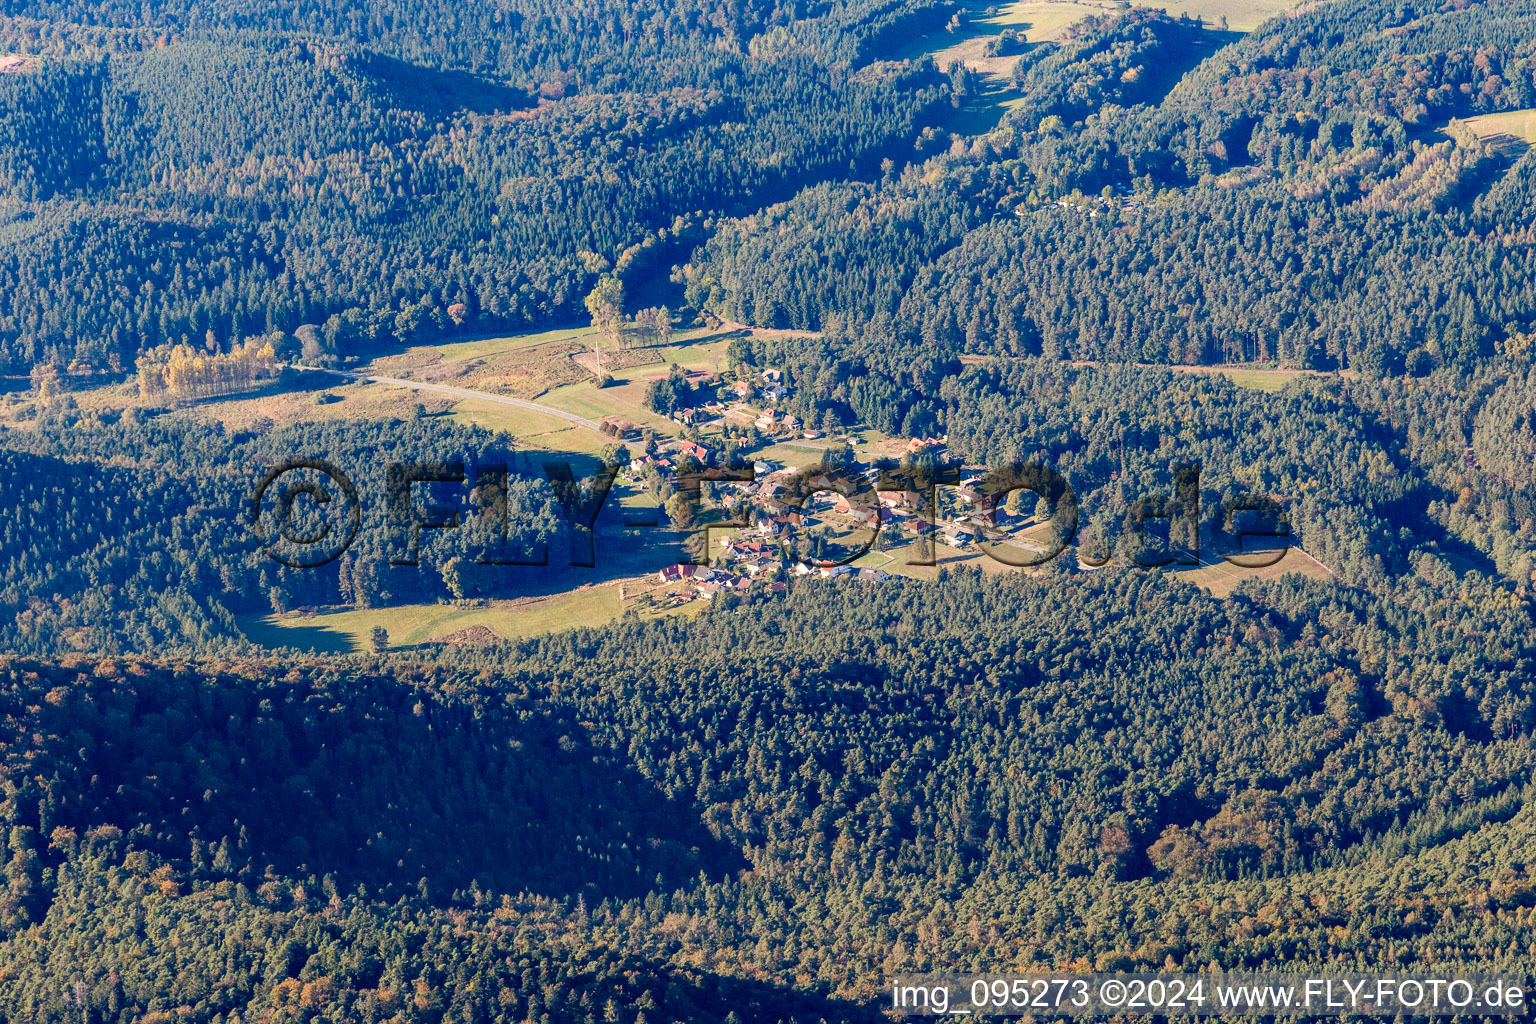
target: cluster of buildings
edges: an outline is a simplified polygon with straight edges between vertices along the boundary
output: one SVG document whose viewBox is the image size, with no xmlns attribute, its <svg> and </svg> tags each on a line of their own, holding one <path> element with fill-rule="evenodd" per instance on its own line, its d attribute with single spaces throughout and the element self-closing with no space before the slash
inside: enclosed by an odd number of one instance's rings
<svg viewBox="0 0 1536 1024">
<path fill-rule="evenodd" d="M 772 556 L 760 555 L 752 556 L 725 569 L 685 563 L 666 566 L 657 573 L 658 581 L 661 585 L 686 584 L 663 599 L 668 606 L 675 606 L 697 600 L 711 600 L 722 591 L 744 597 L 754 593 L 767 595 L 782 594 L 788 590 L 787 579 L 768 577 L 779 575 L 776 571 L 783 564 L 776 549 Z M 786 576 L 797 578 L 807 577 L 828 578 L 853 577 L 863 582 L 882 583 L 893 577 L 882 569 L 847 565 L 812 566 L 796 561 L 788 563 Z M 725 540 L 721 546 L 731 544 Z"/>
<path fill-rule="evenodd" d="M 793 388 L 784 382 L 782 372 L 776 369 L 765 369 L 753 380 L 739 379 L 724 386 L 725 395 L 718 395 L 696 407 L 681 408 L 671 414 L 672 419 L 684 425 L 720 426 L 727 416 L 734 416 L 739 424 L 750 422 L 762 433 L 775 436 L 819 437 L 820 433 L 801 421 L 799 417 L 775 407 L 793 394 Z M 719 385 L 720 377 L 701 375 L 700 385 L 707 387 Z"/>
<path fill-rule="evenodd" d="M 869 489 L 851 497 L 838 492 L 837 481 L 814 476 L 803 482 L 794 479 L 801 471 L 757 460 L 753 482 L 716 482 L 716 497 L 745 514 L 739 535 L 719 538 L 709 566 L 681 564 L 667 566 L 657 573 L 658 584 L 671 588 L 664 600 L 670 605 L 711 598 L 722 592 L 740 595 L 781 592 L 792 577 L 854 577 L 878 584 L 891 578 L 884 570 L 832 564 L 807 564 L 787 555 L 792 539 L 827 526 L 829 539 L 865 537 L 877 523 L 882 537 L 913 541 L 923 537 L 960 552 L 977 545 L 997 514 L 995 499 L 978 492 L 979 476 L 961 480 L 959 488 L 945 488 L 942 508 L 926 509 L 927 496 L 914 491 L 879 490 L 880 468 L 855 462 L 846 472 L 864 477 Z M 715 399 L 697 408 L 679 411 L 673 417 L 709 415 L 722 424 L 729 413 L 739 422 L 748 414 L 761 432 L 771 435 L 818 436 L 796 417 L 770 404 L 747 408 L 748 403 L 778 403 L 792 394 L 778 369 L 766 369 L 755 378 L 734 380 L 721 387 Z M 669 442 L 653 454 L 636 456 L 628 467 L 636 474 L 652 467 L 668 477 L 676 473 L 678 462 L 689 458 L 707 467 L 714 453 L 702 443 L 682 440 Z M 944 455 L 945 441 L 934 438 L 914 438 L 905 444 L 906 452 Z M 812 492 L 804 502 L 790 503 L 794 493 Z"/>
<path fill-rule="evenodd" d="M 686 563 L 682 563 L 663 567 L 658 573 L 658 580 L 663 585 L 683 583 L 688 584 L 687 588 L 674 593 L 667 599 L 669 604 L 679 604 L 698 599 L 711 600 L 720 592 L 733 593 L 744 596 L 752 590 L 753 578 L 749 575 L 714 569 L 710 567 Z M 768 584 L 768 592 L 782 592 L 787 589 L 783 581 L 775 581 Z"/>
<path fill-rule="evenodd" d="M 857 535 L 878 521 L 883 536 L 895 533 L 908 541 L 923 537 L 962 552 L 980 541 L 998 513 L 995 499 L 978 491 L 979 477 L 963 478 L 957 488 L 945 489 L 951 498 L 939 509 L 925 510 L 926 496 L 916 491 L 874 490 L 851 498 L 832 489 L 836 481 L 813 475 L 795 489 L 816 488 L 803 503 L 789 504 L 793 478 L 799 471 L 757 462 L 754 482 L 719 484 L 749 509 L 750 523 L 735 536 L 717 538 L 712 567 L 674 564 L 657 575 L 662 584 L 689 583 L 692 592 L 686 599 L 710 598 L 724 588 L 744 595 L 766 580 L 774 591 L 782 589 L 785 580 L 798 577 L 832 578 L 850 576 L 878 584 L 891 578 L 884 570 L 832 564 L 808 564 L 787 556 L 791 537 L 824 525 L 847 535 Z M 872 488 L 878 486 L 879 468 L 855 463 L 850 472 L 864 477 Z"/>
</svg>

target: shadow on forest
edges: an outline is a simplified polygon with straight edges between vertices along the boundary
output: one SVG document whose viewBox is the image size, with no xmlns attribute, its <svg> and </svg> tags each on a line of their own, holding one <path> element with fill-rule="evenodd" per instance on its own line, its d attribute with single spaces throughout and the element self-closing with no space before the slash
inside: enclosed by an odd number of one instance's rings
<svg viewBox="0 0 1536 1024">
<path fill-rule="evenodd" d="M 360 70 L 374 79 L 391 105 L 403 109 L 415 109 L 441 119 L 459 112 L 470 112 L 484 114 L 505 113 L 526 109 L 536 104 L 529 90 L 519 89 L 465 72 L 435 70 L 408 63 L 385 55 L 370 53 L 357 60 Z"/>
<path fill-rule="evenodd" d="M 646 967 L 632 973 L 636 985 L 645 985 L 652 976 L 665 977 L 664 1003 L 656 1008 L 670 1020 L 729 1020 L 732 1015 L 743 1024 L 781 1024 L 785 1021 L 837 1021 L 846 1024 L 875 1024 L 891 1019 L 877 1007 L 890 998 L 862 1004 L 761 981 L 667 965 L 647 963 Z"/>
<path fill-rule="evenodd" d="M 432 896 L 446 896 L 475 882 L 483 889 L 562 896 L 625 897 L 687 883 L 702 871 L 715 878 L 747 866 L 738 851 L 708 834 L 691 803 L 670 799 L 614 752 L 595 746 L 569 710 L 495 691 L 443 698 L 398 680 L 381 678 L 311 681 L 296 667 L 284 679 L 155 672 L 134 679 L 74 681 L 75 697 L 59 705 L 42 702 L 27 717 L 26 732 L 52 738 L 34 753 L 34 777 L 49 778 L 56 825 L 145 827 L 168 857 L 187 858 L 189 834 L 199 837 L 193 867 L 256 881 L 269 864 L 284 873 L 332 874 L 341 885 L 400 891 L 425 879 Z"/>
</svg>

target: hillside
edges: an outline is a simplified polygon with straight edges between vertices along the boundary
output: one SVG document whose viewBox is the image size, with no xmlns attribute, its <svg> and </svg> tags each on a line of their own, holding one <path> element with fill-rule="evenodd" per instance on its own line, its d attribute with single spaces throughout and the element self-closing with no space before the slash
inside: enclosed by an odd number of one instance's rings
<svg viewBox="0 0 1536 1024">
<path fill-rule="evenodd" d="M 893 1019 L 892 981 L 926 976 L 1250 971 L 1521 976 L 1536 956 L 1536 231 L 1536 6 L 1524 0 L 1169 0 L 691 2 L 0 0 L 0 873 L 0 1020 L 48 1024 L 861 1024 Z"/>
<path fill-rule="evenodd" d="M 410 1019 L 516 1019 L 536 992 L 551 1020 L 599 1020 L 604 997 L 651 1017 L 637 989 L 680 1019 L 704 1019 L 728 998 L 740 1020 L 860 1019 L 843 998 L 876 1010 L 883 973 L 1008 963 L 1049 969 L 1323 965 L 1359 970 L 1417 962 L 1509 969 L 1522 962 L 1530 891 L 1529 742 L 1495 737 L 1496 713 L 1380 670 L 1406 656 L 1433 657 L 1428 619 L 1404 649 L 1365 601 L 1340 602 L 1326 585 L 1285 584 L 1226 602 L 1126 572 L 1020 584 L 963 575 L 897 590 L 819 587 L 753 618 L 615 627 L 478 653 L 436 668 L 294 660 L 180 667 L 135 659 L 10 662 L 6 670 L 9 861 L 4 923 L 8 1013 L 64 1020 L 73 977 L 86 1004 L 116 1020 L 181 1007 L 197 1019 L 285 1006 L 360 1018 L 398 1007 Z M 1530 697 L 1492 663 L 1468 683 Z M 1498 639 L 1521 645 L 1519 612 Z"/>
</svg>

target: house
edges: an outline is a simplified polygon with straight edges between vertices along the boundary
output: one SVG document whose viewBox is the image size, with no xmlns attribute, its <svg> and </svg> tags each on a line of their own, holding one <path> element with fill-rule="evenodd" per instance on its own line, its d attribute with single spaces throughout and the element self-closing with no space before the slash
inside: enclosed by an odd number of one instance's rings
<svg viewBox="0 0 1536 1024">
<path fill-rule="evenodd" d="M 737 381 L 731 389 L 740 401 L 745 401 L 750 400 L 756 391 L 750 382 L 742 381 Z"/>
<path fill-rule="evenodd" d="M 789 388 L 778 385 L 771 385 L 762 389 L 762 395 L 765 400 L 775 402 L 780 401 L 788 397 L 791 393 Z"/>
<path fill-rule="evenodd" d="M 721 542 L 727 556 L 742 559 L 752 559 L 761 556 L 771 556 L 773 550 L 769 545 L 756 541 L 743 541 L 731 538 L 723 538 Z"/>
<path fill-rule="evenodd" d="M 859 571 L 850 565 L 830 565 L 821 567 L 818 571 L 822 578 L 833 578 L 853 574 Z"/>
<path fill-rule="evenodd" d="M 707 581 L 715 574 L 708 567 L 687 563 L 681 563 L 662 568 L 657 575 L 662 584 L 678 582 L 682 580 Z"/>
<path fill-rule="evenodd" d="M 782 382 L 782 371 L 774 368 L 771 368 L 762 370 L 760 376 L 763 381 L 770 384 L 777 384 Z"/>
<path fill-rule="evenodd" d="M 783 425 L 778 410 L 770 408 L 763 411 L 761 415 L 755 420 L 755 425 L 764 432 L 775 432 Z"/>
<path fill-rule="evenodd" d="M 775 464 L 766 460 L 755 460 L 752 465 L 755 473 L 759 476 L 765 476 L 775 471 L 780 468 Z"/>
<path fill-rule="evenodd" d="M 876 568 L 864 568 L 859 570 L 858 577 L 861 581 L 880 583 L 884 582 L 890 578 L 890 575 L 883 570 Z"/>
<path fill-rule="evenodd" d="M 700 444 L 684 440 L 679 449 L 681 453 L 694 458 L 704 465 L 708 465 L 712 454 L 709 449 Z"/>
<path fill-rule="evenodd" d="M 861 523 L 868 523 L 875 521 L 882 523 L 889 521 L 893 516 L 892 510 L 877 506 L 873 507 L 861 504 L 852 507 L 850 514 L 852 518 Z"/>
<path fill-rule="evenodd" d="M 773 563 L 767 555 L 760 555 L 740 563 L 739 568 L 746 573 L 748 577 L 753 577 L 769 569 Z"/>
<path fill-rule="evenodd" d="M 946 545 L 955 548 L 962 548 L 971 544 L 975 539 L 975 534 L 973 528 L 966 526 L 952 526 L 944 531 L 943 540 Z"/>
<path fill-rule="evenodd" d="M 737 537 L 726 536 L 719 539 L 719 545 L 721 549 L 721 557 L 732 559 L 749 559 L 768 552 L 768 546 L 760 542 L 754 541 L 744 541 Z"/>
<path fill-rule="evenodd" d="M 997 504 L 997 494 L 984 494 L 976 488 L 963 485 L 955 489 L 955 495 L 962 505 L 974 505 L 981 510 L 985 510 Z"/>
</svg>

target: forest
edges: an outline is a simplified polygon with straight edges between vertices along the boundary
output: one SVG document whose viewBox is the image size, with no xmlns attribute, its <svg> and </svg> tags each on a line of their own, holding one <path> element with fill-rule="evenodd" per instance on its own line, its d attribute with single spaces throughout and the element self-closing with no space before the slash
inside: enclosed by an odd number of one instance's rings
<svg viewBox="0 0 1536 1024">
<path fill-rule="evenodd" d="M 1469 372 L 1500 360 L 1511 338 L 1531 330 L 1530 158 L 1492 154 L 1468 133 L 1438 130 L 1461 118 L 1536 105 L 1536 24 L 1527 4 L 1494 1 L 1423 13 L 1404 5 L 1353 1 L 1313 7 L 1250 33 L 1203 62 L 1152 103 L 1122 85 L 1129 73 L 1168 61 L 1183 39 L 1164 16 L 1146 12 L 1084 23 L 1070 43 L 1019 67 L 1026 93 L 994 129 L 878 182 L 812 189 L 716 233 L 686 269 L 690 297 L 742 323 L 815 330 L 856 323 L 870 343 L 842 348 L 869 363 L 900 347 L 934 358 L 963 353 L 1182 364 L 1256 361 L 1384 375 L 1423 375 L 1442 365 Z M 1351 39 L 1339 23 L 1382 30 Z"/>
<path fill-rule="evenodd" d="M 67 4 L 42 23 L 45 4 L 0 7 L 0 42 L 40 58 L 29 73 L 0 75 L 0 365 L 23 373 L 38 363 L 116 371 L 157 346 L 238 347 L 249 335 L 323 326 L 342 350 L 412 340 L 461 302 L 477 325 L 508 327 L 576 314 L 602 263 L 638 275 L 687 250 L 714 214 L 742 212 L 749 200 L 879 161 L 910 146 L 924 112 L 948 100 L 949 81 L 930 64 L 875 62 L 850 75 L 846 66 L 862 35 L 935 16 L 923 3 L 866 9 L 855 3 L 783 25 L 784 15 L 734 4 L 683 10 L 623 4 L 584 16 L 541 2 L 504 14 L 499 5 L 396 4 L 364 24 L 349 24 L 345 5 L 243 17 L 219 5 L 143 12 Z"/>
<path fill-rule="evenodd" d="M 810 588 L 752 618 L 581 631 L 411 666 L 241 659 L 196 668 L 128 658 L 9 661 L 6 671 L 8 861 L 3 920 L 8 1009 L 38 1019 L 67 1019 L 63 992 L 103 1020 L 178 1010 L 205 1020 L 281 1012 L 364 1020 L 521 1019 L 533 1001 L 552 1020 L 709 1019 L 728 1003 L 741 1020 L 860 1020 L 883 972 L 993 965 L 1166 969 L 1303 962 L 1355 968 L 1386 963 L 1515 967 L 1529 957 L 1529 610 L 1471 591 L 1453 619 L 1317 584 L 1286 583 L 1222 602 L 1141 572 L 987 580 L 964 572 L 922 589 Z M 1444 657 L 1448 676 L 1435 683 L 1420 670 Z"/>
<path fill-rule="evenodd" d="M 975 35 L 1008 12 L 937 0 L 412 3 L 0 0 L 0 254 L 0 504 L 0 1018 L 62 1024 L 389 1022 L 393 1024 L 826 1024 L 881 1021 L 889 979 L 924 973 L 1261 970 L 1526 972 L 1536 956 L 1536 633 L 1536 152 L 1488 123 L 1536 107 L 1536 9 L 1521 0 L 1328 0 L 1239 32 L 1156 9 L 1107 5 L 1045 37 Z M 925 577 L 791 576 L 770 596 L 476 642 L 375 643 L 336 655 L 251 641 L 253 618 L 473 605 L 505 590 L 567 594 L 591 584 L 577 483 L 653 450 L 658 431 L 680 443 L 673 467 L 819 456 L 829 466 L 882 445 L 917 474 L 1047 467 L 1071 482 L 1081 519 L 1069 552 L 1030 573 L 945 563 Z M 571 404 L 613 400 L 609 364 L 709 332 L 710 355 L 634 374 L 631 437 L 609 422 L 588 453 L 560 452 L 405 398 L 380 415 L 234 419 L 234 407 L 304 392 L 295 380 L 408 352 L 590 322 L 605 359 Z M 356 543 L 316 569 L 274 560 L 247 504 L 264 473 L 298 456 L 343 467 L 366 501 Z M 1288 534 L 1319 572 L 1252 575 L 1220 596 L 1150 554 L 1217 562 L 1257 525 Z M 387 513 L 391 465 L 451 466 L 452 484 L 418 486 L 461 525 L 403 537 Z M 774 441 L 718 410 L 773 380 L 772 412 L 806 426 Z M 633 484 L 680 523 L 676 487 L 651 463 Z M 979 63 L 934 57 L 976 43 Z"/>
</svg>

